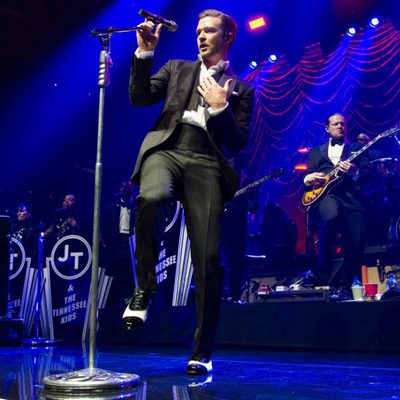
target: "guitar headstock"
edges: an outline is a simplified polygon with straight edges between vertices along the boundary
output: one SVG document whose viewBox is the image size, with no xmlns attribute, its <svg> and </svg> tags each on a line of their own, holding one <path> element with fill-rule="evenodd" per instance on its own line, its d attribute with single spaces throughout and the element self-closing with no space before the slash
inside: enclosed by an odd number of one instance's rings
<svg viewBox="0 0 400 400">
<path fill-rule="evenodd" d="M 271 178 L 275 178 L 279 177 L 284 174 L 284 170 L 285 169 L 282 168 L 278 169 L 272 172 L 270 176 Z"/>
<path fill-rule="evenodd" d="M 383 132 L 378 136 L 382 137 L 389 137 L 400 131 L 400 122 L 398 123 L 389 129 Z"/>
</svg>

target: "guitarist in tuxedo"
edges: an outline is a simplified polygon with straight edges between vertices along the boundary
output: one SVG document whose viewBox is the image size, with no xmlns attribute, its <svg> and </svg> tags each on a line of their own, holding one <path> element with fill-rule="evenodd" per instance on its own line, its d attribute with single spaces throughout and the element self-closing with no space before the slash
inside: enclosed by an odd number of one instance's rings
<svg viewBox="0 0 400 400">
<path fill-rule="evenodd" d="M 362 155 L 357 158 L 357 163 L 351 163 L 345 160 L 354 152 L 363 146 L 359 143 L 350 144 L 346 142 L 347 127 L 346 120 L 342 114 L 334 113 L 327 118 L 325 129 L 329 136 L 329 141 L 312 149 L 309 155 L 308 164 L 308 173 L 304 179 L 304 183 L 307 187 L 316 186 L 323 184 L 327 173 L 337 166 L 340 172 L 340 181 L 329 190 L 318 203 L 318 208 L 320 219 L 320 226 L 318 240 L 318 261 L 315 275 L 317 284 L 333 286 L 348 290 L 355 275 L 360 277 L 362 256 L 365 244 L 365 235 L 363 183 L 368 176 L 370 168 L 368 158 Z M 335 243 L 338 231 L 342 236 L 342 245 L 343 263 L 333 270 L 332 257 L 330 250 Z"/>
</svg>

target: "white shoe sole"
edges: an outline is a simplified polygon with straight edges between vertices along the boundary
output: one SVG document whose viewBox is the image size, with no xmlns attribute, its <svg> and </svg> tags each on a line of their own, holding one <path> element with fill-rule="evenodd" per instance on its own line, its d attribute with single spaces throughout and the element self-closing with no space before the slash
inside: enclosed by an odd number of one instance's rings
<svg viewBox="0 0 400 400">
<path fill-rule="evenodd" d="M 144 323 L 147 319 L 147 309 L 145 310 L 131 310 L 128 305 L 128 307 L 125 310 L 122 318 L 124 319 L 127 318 L 137 318 L 142 320 L 143 322 Z"/>
<path fill-rule="evenodd" d="M 211 360 L 207 363 L 200 362 L 200 361 L 191 360 L 188 362 L 188 366 L 192 366 L 205 368 L 207 372 L 211 372 L 213 368 L 212 366 L 212 362 Z"/>
</svg>

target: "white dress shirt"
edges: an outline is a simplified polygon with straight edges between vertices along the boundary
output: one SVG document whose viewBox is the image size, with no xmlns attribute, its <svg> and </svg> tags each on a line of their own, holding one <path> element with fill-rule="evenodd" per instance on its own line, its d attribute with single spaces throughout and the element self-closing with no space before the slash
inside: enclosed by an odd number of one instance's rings
<svg viewBox="0 0 400 400">
<path fill-rule="evenodd" d="M 226 109 L 228 105 L 228 103 L 223 107 L 217 110 L 210 107 L 206 108 L 200 105 L 198 106 L 197 110 L 185 110 L 182 118 L 182 122 L 201 127 L 206 130 L 206 112 L 211 116 L 217 115 Z M 217 73 L 222 71 L 226 71 L 230 64 L 230 60 L 221 60 L 215 65 L 207 69 L 199 54 L 199 58 L 201 62 L 200 71 L 200 82 L 205 76 L 213 75 Z M 154 56 L 154 51 L 139 52 L 139 47 L 135 52 L 136 58 L 150 58 Z"/>
<path fill-rule="evenodd" d="M 119 226 L 119 233 L 122 234 L 129 234 L 130 232 L 130 222 L 131 210 L 126 207 L 127 206 L 121 205 L 120 207 Z"/>
<path fill-rule="evenodd" d="M 330 137 L 328 148 L 328 156 L 329 158 L 335 166 L 338 164 L 341 159 L 344 147 L 344 143 L 340 145 L 338 144 L 332 146 L 331 142 L 332 140 Z"/>
</svg>

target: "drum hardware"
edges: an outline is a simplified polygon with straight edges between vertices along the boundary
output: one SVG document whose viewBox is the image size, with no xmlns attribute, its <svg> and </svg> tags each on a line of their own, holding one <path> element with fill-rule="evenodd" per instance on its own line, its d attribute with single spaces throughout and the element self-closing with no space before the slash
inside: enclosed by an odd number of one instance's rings
<svg viewBox="0 0 400 400">
<path fill-rule="evenodd" d="M 381 157 L 383 158 L 378 158 L 370 161 L 370 164 L 375 168 L 377 173 L 383 177 L 398 176 L 400 171 L 399 170 L 399 159 L 394 157 Z"/>
<path fill-rule="evenodd" d="M 399 241 L 400 239 L 400 217 L 396 218 L 393 218 L 391 221 L 388 232 L 388 240 L 391 241 Z"/>
</svg>

